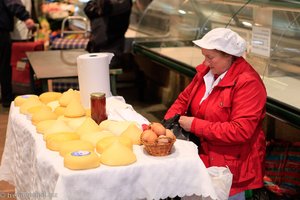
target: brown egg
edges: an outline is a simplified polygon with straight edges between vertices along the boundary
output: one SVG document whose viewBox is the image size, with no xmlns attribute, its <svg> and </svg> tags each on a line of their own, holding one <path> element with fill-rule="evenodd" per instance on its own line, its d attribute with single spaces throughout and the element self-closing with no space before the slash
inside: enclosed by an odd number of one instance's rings
<svg viewBox="0 0 300 200">
<path fill-rule="evenodd" d="M 166 129 L 166 136 L 172 139 L 176 139 L 176 137 L 173 132 L 169 129 Z"/>
<path fill-rule="evenodd" d="M 150 126 L 152 131 L 158 135 L 158 136 L 163 135 L 167 134 L 166 133 L 166 130 L 164 126 L 160 123 L 156 122 L 152 122 Z"/>
<path fill-rule="evenodd" d="M 142 139 L 144 142 L 153 143 L 154 143 L 158 136 L 151 130 L 149 129 L 150 130 L 145 130 L 143 133 Z"/>
</svg>

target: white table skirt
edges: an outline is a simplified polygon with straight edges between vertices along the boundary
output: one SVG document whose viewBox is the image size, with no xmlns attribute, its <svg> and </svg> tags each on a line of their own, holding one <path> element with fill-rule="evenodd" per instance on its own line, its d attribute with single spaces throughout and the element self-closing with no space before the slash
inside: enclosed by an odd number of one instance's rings
<svg viewBox="0 0 300 200">
<path fill-rule="evenodd" d="M 217 199 L 216 188 L 206 168 L 197 153 L 197 147 L 193 143 L 181 140 L 177 140 L 174 145 L 172 154 L 164 157 L 154 157 L 147 154 L 141 146 L 134 145 L 134 152 L 137 157 L 137 162 L 128 166 L 112 167 L 102 165 L 96 169 L 73 171 L 64 167 L 63 162 L 63 158 L 59 156 L 58 152 L 51 151 L 47 149 L 42 135 L 37 133 L 34 127 L 25 115 L 19 113 L 19 109 L 12 104 L 10 110 L 8 122 L 6 140 L 0 168 L 0 180 L 7 181 L 15 186 L 16 196 L 23 200 L 28 199 L 40 199 L 36 196 L 42 197 L 43 199 L 76 200 L 88 199 L 92 200 L 117 199 L 127 200 L 138 199 L 161 199 L 169 197 L 194 195 L 205 197 L 208 199 Z"/>
</svg>

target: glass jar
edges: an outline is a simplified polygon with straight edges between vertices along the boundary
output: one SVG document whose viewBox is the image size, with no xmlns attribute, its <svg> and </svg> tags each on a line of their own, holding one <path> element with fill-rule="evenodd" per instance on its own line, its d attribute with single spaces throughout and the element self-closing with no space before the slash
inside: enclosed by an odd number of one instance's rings
<svg viewBox="0 0 300 200">
<path fill-rule="evenodd" d="M 97 92 L 95 93 L 91 93 L 90 100 L 91 98 L 91 116 L 94 121 L 98 124 L 99 124 L 103 121 L 107 119 L 106 108 L 106 100 L 105 93 Z"/>
</svg>

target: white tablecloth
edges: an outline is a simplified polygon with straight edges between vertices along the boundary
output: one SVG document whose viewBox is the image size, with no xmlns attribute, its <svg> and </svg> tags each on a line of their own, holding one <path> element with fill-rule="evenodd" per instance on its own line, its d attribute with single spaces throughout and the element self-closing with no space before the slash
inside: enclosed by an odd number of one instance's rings
<svg viewBox="0 0 300 200">
<path fill-rule="evenodd" d="M 162 199 L 167 197 L 196 195 L 206 197 L 209 199 L 217 199 L 215 187 L 207 170 L 197 154 L 197 147 L 191 142 L 179 140 L 175 142 L 172 154 L 164 157 L 154 157 L 147 154 L 144 150 L 142 146 L 134 146 L 134 152 L 137 157 L 137 162 L 129 166 L 113 167 L 102 165 L 95 169 L 75 171 L 65 168 L 63 164 L 63 158 L 59 156 L 59 153 L 46 149 L 45 143 L 41 134 L 37 134 L 35 128 L 25 116 L 19 113 L 19 108 L 15 107 L 11 104 L 7 129 L 5 147 L 0 168 L 0 180 L 7 181 L 15 186 L 16 196 L 20 199 L 42 199 L 77 200 L 87 199 L 91 200 L 118 199 L 126 200 L 139 199 Z"/>
</svg>

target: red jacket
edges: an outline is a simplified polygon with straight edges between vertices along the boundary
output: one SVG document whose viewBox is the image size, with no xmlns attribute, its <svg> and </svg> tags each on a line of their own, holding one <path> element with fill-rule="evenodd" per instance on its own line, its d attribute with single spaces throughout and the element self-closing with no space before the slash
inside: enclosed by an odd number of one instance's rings
<svg viewBox="0 0 300 200">
<path fill-rule="evenodd" d="M 192 123 L 191 132 L 200 138 L 201 143 L 200 152 L 200 156 L 206 167 L 215 166 L 228 166 L 233 175 L 233 181 L 230 193 L 230 196 L 243 191 L 251 189 L 259 188 L 263 186 L 264 165 L 265 151 L 265 137 L 261 127 L 265 116 L 266 92 L 264 85 L 260 77 L 254 69 L 240 56 L 231 66 L 224 77 L 214 89 L 205 101 L 206 105 L 204 109 L 200 108 Z M 196 92 L 199 85 L 204 84 L 203 76 L 209 71 L 209 68 L 202 64 L 197 67 L 197 73 L 191 82 L 182 93 L 180 93 L 177 99 L 167 112 L 164 118 L 168 119 L 174 116 L 175 114 L 186 115 L 192 98 L 194 98 Z"/>
</svg>

